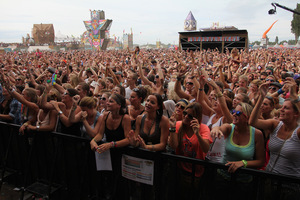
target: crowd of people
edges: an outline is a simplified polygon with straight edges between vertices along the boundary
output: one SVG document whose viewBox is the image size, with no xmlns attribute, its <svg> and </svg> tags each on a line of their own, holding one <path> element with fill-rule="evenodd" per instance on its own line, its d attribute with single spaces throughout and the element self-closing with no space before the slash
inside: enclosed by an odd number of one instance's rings
<svg viewBox="0 0 300 200">
<path fill-rule="evenodd" d="M 162 152 L 166 151 L 188 157 L 219 162 L 229 166 L 228 171 L 221 170 L 217 172 L 224 181 L 229 180 L 229 175 L 241 167 L 259 169 L 275 173 L 300 177 L 300 158 L 297 154 L 300 149 L 300 127 L 298 122 L 300 118 L 299 88 L 300 80 L 300 49 L 294 49 L 228 49 L 223 53 L 217 50 L 187 51 L 161 50 L 141 50 L 137 46 L 134 50 L 90 51 L 44 52 L 37 51 L 33 53 L 15 52 L 0 55 L 0 120 L 21 125 L 19 132 L 25 134 L 30 131 L 55 131 L 87 138 L 91 140 L 91 149 L 99 153 L 111 150 L 113 171 L 119 171 L 114 176 L 120 176 L 122 148 L 129 145 L 154 151 Z M 184 175 L 192 173 L 192 166 L 182 162 L 179 166 Z M 200 179 L 205 169 L 200 166 L 196 168 L 196 177 Z M 242 182 L 251 183 L 251 177 L 241 175 L 238 179 Z"/>
</svg>

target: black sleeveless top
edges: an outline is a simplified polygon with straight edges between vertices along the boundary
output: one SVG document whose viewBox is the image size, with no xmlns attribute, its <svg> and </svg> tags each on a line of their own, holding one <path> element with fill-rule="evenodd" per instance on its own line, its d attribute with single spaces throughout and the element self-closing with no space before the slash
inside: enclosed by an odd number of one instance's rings
<svg viewBox="0 0 300 200">
<path fill-rule="evenodd" d="M 112 130 L 108 129 L 106 123 L 108 117 L 110 113 L 110 111 L 107 115 L 106 119 L 105 120 L 105 132 L 104 132 L 106 136 L 106 141 L 109 142 L 113 141 L 117 141 L 121 140 L 125 138 L 123 126 L 122 128 L 122 122 L 124 115 L 123 115 L 120 123 L 118 127 L 116 128 L 118 129 Z"/>
<path fill-rule="evenodd" d="M 146 116 L 146 114 L 142 116 L 141 122 L 140 131 L 139 135 L 142 137 L 146 144 L 159 144 L 160 142 L 161 131 L 159 127 L 159 125 L 160 121 L 156 118 L 155 126 L 155 130 L 153 134 L 147 133 L 149 134 L 145 133 L 144 132 L 144 124 Z M 151 128 L 152 130 L 152 127 Z"/>
<path fill-rule="evenodd" d="M 70 135 L 81 136 L 81 130 L 80 132 L 81 122 L 78 122 L 73 124 L 69 127 L 67 127 L 62 123 L 60 119 L 58 121 L 57 132 L 68 134 Z"/>
</svg>

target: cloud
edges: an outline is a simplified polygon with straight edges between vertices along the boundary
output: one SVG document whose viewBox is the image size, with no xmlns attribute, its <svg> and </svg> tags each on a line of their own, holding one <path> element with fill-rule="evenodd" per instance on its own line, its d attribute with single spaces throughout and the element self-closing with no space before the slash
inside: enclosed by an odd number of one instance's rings
<svg viewBox="0 0 300 200">
<path fill-rule="evenodd" d="M 17 0 L 1 2 L 3 8 L 8 8 L 2 10 L 0 22 L 0 35 L 1 41 L 11 41 L 14 36 L 16 41 L 21 41 L 21 36 L 31 32 L 34 23 L 53 23 L 55 31 L 67 35 L 79 36 L 86 30 L 82 21 L 91 19 L 89 9 L 104 10 L 106 18 L 114 20 L 111 29 L 111 34 L 121 38 L 124 30 L 129 33 L 132 27 L 134 34 L 134 42 L 147 43 L 155 43 L 159 38 L 162 43 L 171 43 L 178 42 L 178 32 L 183 31 L 183 23 L 189 12 L 192 11 L 197 21 L 197 28 L 211 26 L 213 22 L 218 22 L 222 25 L 230 26 L 232 25 L 240 29 L 244 29 L 248 30 L 250 41 L 259 40 L 264 31 L 276 20 L 279 19 L 267 36 L 271 38 L 279 37 L 279 40 L 284 39 L 293 39 L 294 37 L 290 30 L 290 23 L 293 14 L 277 7 L 277 15 L 271 16 L 267 14 L 268 10 L 273 7 L 271 5 L 272 0 L 260 1 L 262 0 L 246 0 L 242 1 L 234 0 L 216 0 L 212 1 L 198 0 L 187 0 L 183 2 L 178 0 L 160 0 L 144 1 L 130 0 L 126 1 L 116 0 L 105 1 L 91 0 L 87 1 L 77 0 L 53 0 L 49 1 L 41 0 Z M 296 4 L 295 0 L 276 1 L 290 8 L 295 8 Z"/>
</svg>

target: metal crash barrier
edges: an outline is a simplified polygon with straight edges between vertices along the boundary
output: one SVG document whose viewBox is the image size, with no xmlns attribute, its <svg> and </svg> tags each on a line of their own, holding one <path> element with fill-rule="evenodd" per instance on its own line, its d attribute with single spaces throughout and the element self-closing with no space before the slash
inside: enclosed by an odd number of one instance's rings
<svg viewBox="0 0 300 200">
<path fill-rule="evenodd" d="M 97 171 L 96 166 L 95 154 L 90 148 L 89 140 L 75 136 L 54 132 L 49 133 L 41 132 L 35 132 L 19 135 L 19 126 L 12 124 L 0 122 L 0 192 L 4 181 L 20 188 L 20 199 L 24 199 L 24 193 L 29 193 L 45 199 L 109 199 L 113 192 L 110 188 L 105 187 L 106 183 L 111 181 L 107 171 Z M 239 198 L 248 199 L 282 199 L 284 194 L 290 194 L 294 191 L 299 192 L 300 178 L 273 174 L 264 171 L 245 168 L 239 170 L 233 174 L 226 174 L 227 167 L 221 164 L 179 156 L 169 153 L 151 152 L 143 149 L 127 147 L 123 149 L 122 168 L 122 174 L 126 177 L 121 186 L 124 190 L 123 199 L 175 199 L 188 197 L 194 199 L 216 199 L 221 197 L 225 199 L 235 199 Z M 179 167 L 181 163 L 191 163 L 192 173 L 188 173 Z M 204 173 L 200 178 L 194 175 L 199 167 L 204 168 Z"/>
</svg>

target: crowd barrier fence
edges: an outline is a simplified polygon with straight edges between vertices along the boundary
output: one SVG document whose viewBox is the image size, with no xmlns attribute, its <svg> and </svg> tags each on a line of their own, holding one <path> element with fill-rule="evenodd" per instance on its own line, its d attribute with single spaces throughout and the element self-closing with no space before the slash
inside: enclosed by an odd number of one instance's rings
<svg viewBox="0 0 300 200">
<path fill-rule="evenodd" d="M 20 199 L 24 198 L 24 192 L 31 193 L 46 199 L 99 199 L 106 192 L 104 190 L 107 179 L 104 172 L 96 171 L 95 154 L 90 148 L 90 142 L 88 139 L 56 132 L 34 132 L 23 135 L 19 134 L 19 125 L 0 122 L 0 169 L 1 173 L 0 186 L 0 192 L 4 181 L 21 188 Z M 273 199 L 283 199 L 282 194 L 286 189 L 286 185 L 293 188 L 297 191 L 300 184 L 300 179 L 295 177 L 280 175 L 260 170 L 245 168 L 241 168 L 235 173 L 229 175 L 230 180 L 226 180 L 220 176 L 220 171 L 229 169 L 222 164 L 180 156 L 169 153 L 153 152 L 137 148 L 125 147 L 123 154 L 137 158 L 154 161 L 154 175 L 153 186 L 148 185 L 129 180 L 124 187 L 128 188 L 128 195 L 133 199 L 171 199 L 177 199 L 185 191 L 183 198 L 188 196 L 194 199 L 201 197 L 201 199 L 215 199 L 218 197 L 223 197 L 223 199 L 235 199 L 240 198 L 242 194 L 244 199 L 267 199 L 266 194 L 271 192 Z M 177 166 L 182 162 L 191 163 L 193 169 L 191 174 L 184 171 Z M 205 171 L 201 178 L 196 177 L 195 172 L 198 165 L 204 167 Z M 239 177 L 246 174 L 254 179 L 249 183 L 240 182 Z M 266 191 L 266 186 L 270 181 L 272 184 L 270 191 Z"/>
</svg>

